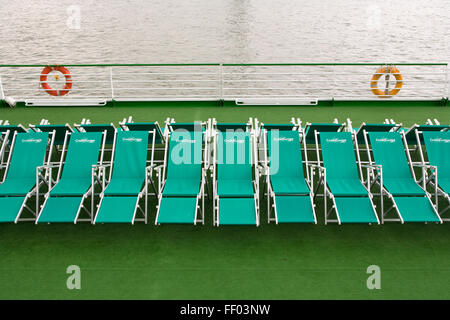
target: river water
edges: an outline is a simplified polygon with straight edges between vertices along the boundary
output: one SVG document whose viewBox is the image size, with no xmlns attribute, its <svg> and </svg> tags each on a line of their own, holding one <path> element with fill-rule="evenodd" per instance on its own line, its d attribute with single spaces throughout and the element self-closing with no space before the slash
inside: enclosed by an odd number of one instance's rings
<svg viewBox="0 0 450 320">
<path fill-rule="evenodd" d="M 15 64 L 42 63 L 46 64 L 93 63 L 144 63 L 237 62 L 450 62 L 450 0 L 407 0 L 385 1 L 349 0 L 272 0 L 191 0 L 187 1 L 173 0 L 24 0 L 18 1 L 0 0 L 1 25 L 0 40 L 0 64 Z"/>
</svg>

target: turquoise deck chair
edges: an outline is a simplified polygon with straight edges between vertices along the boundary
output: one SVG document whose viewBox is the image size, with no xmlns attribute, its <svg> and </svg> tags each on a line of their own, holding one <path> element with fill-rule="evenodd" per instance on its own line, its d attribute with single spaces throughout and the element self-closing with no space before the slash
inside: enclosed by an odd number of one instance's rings
<svg viewBox="0 0 450 320">
<path fill-rule="evenodd" d="M 372 149 L 375 164 L 382 166 L 382 175 L 380 185 L 382 189 L 381 208 L 384 221 L 419 222 L 442 222 L 442 221 L 433 205 L 429 196 L 416 182 L 409 166 L 402 137 L 399 132 L 370 132 L 368 135 Z M 393 207 L 384 212 L 384 196 L 386 195 L 393 201 Z M 386 219 L 384 217 L 391 209 L 395 209 L 400 219 Z"/>
<path fill-rule="evenodd" d="M 166 153 L 167 165 L 167 176 L 159 196 L 159 203 L 156 217 L 155 224 L 174 223 L 191 223 L 204 222 L 204 215 L 205 177 L 202 171 L 202 159 L 203 133 L 199 131 L 184 132 L 176 131 L 169 134 L 168 148 Z M 197 213 L 201 211 L 201 218 L 197 218 Z M 202 207 L 199 206 L 199 201 L 202 201 Z"/>
<path fill-rule="evenodd" d="M 267 149 L 266 153 L 269 157 L 269 174 L 266 175 L 266 183 L 268 187 L 267 202 L 268 218 L 268 222 L 274 221 L 277 223 L 317 223 L 316 218 L 312 194 L 304 176 L 303 169 L 302 153 L 299 134 L 299 131 L 285 130 L 280 131 L 277 126 L 276 129 L 270 130 L 264 129 L 267 137 Z M 273 211 L 274 217 L 270 217 Z M 288 128 L 283 125 L 283 129 Z M 271 199 L 273 203 L 271 207 Z M 271 126 L 268 128 L 275 128 Z"/>
<path fill-rule="evenodd" d="M 135 221 L 147 221 L 147 150 L 149 138 L 149 133 L 145 131 L 119 131 L 116 135 L 111 178 L 106 188 L 102 193 L 97 213 L 95 218 L 94 223 L 130 223 L 134 224 Z M 139 204 L 139 200 L 145 196 L 146 204 L 143 211 Z M 144 218 L 137 220 L 136 216 L 138 209 L 143 213 Z"/>
<path fill-rule="evenodd" d="M 325 196 L 324 205 L 325 223 L 331 222 L 344 223 L 380 223 L 372 200 L 372 196 L 361 181 L 355 155 L 353 136 L 351 132 L 321 132 L 319 135 L 323 161 L 323 165 L 326 170 L 325 174 L 324 183 Z M 337 219 L 335 220 L 329 218 L 332 208 L 328 212 L 327 205 L 327 195 L 331 196 Z"/>
<path fill-rule="evenodd" d="M 254 139 L 250 132 L 217 132 L 215 145 L 217 148 L 216 157 L 217 169 L 214 174 L 216 180 L 214 186 L 214 218 L 216 226 L 223 225 L 259 225 L 259 194 L 256 173 L 253 181 L 252 154 L 252 150 Z"/>
<path fill-rule="evenodd" d="M 422 132 L 425 147 L 429 162 L 429 164 L 437 168 L 437 185 L 440 189 L 436 190 L 450 202 L 450 131 L 445 132 Z M 450 209 L 450 205 L 438 213 L 442 216 L 446 211 Z M 445 221 L 450 221 L 450 218 L 441 219 Z M 438 206 L 438 199 L 436 199 L 436 206 Z"/>
<path fill-rule="evenodd" d="M 4 180 L 0 185 L 0 222 L 17 222 L 25 208 L 36 215 L 38 203 L 36 201 L 36 209 L 35 211 L 26 205 L 27 200 L 36 194 L 36 175 L 37 167 L 42 166 L 45 162 L 49 137 L 49 133 L 39 132 L 16 133 L 13 135 L 11 151 L 5 170 Z M 25 221 L 30 219 L 20 219 Z"/>
<path fill-rule="evenodd" d="M 15 132 L 20 133 L 25 133 L 29 130 L 22 125 L 12 125 L 8 124 L 6 125 L 0 125 L 0 132 L 4 132 L 8 131 L 10 132 L 10 136 L 13 136 Z"/>
<path fill-rule="evenodd" d="M 68 146 L 66 155 L 63 150 L 61 157 L 61 165 L 65 155 L 65 159 L 61 177 L 53 187 L 49 190 L 45 196 L 45 201 L 37 218 L 36 223 L 54 223 L 59 222 L 76 223 L 83 208 L 91 216 L 87 221 L 92 221 L 93 215 L 93 202 L 92 200 L 90 212 L 82 205 L 89 196 L 93 197 L 92 180 L 92 167 L 97 164 L 102 151 L 102 142 L 103 134 L 99 132 L 74 132 L 72 133 L 67 133 Z"/>
</svg>

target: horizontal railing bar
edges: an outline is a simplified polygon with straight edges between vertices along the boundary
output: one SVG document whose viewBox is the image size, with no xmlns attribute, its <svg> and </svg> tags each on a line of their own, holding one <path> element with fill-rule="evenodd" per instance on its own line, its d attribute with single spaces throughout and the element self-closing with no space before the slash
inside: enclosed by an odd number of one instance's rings
<svg viewBox="0 0 450 320">
<path fill-rule="evenodd" d="M 378 62 L 372 63 L 347 63 L 344 62 L 340 63 L 222 63 L 160 63 L 133 63 L 125 64 L 121 63 L 101 64 L 28 64 L 0 64 L 0 67 L 39 67 L 54 66 L 77 67 L 125 67 L 138 66 L 143 67 L 147 66 L 154 67 L 170 67 L 174 66 L 176 67 L 199 66 L 221 66 L 228 67 L 236 66 L 234 67 L 245 66 L 383 66 L 387 65 L 408 66 L 446 66 L 449 64 L 443 62 L 421 63 L 423 62 L 415 63 L 404 63 L 399 62 L 395 63 Z"/>
<path fill-rule="evenodd" d="M 362 75 L 360 76 L 381 75 L 386 75 L 386 73 L 369 73 L 371 74 L 365 73 L 334 73 L 331 71 L 328 72 L 316 73 L 301 72 L 303 73 L 281 72 L 252 72 L 238 73 L 234 73 L 224 72 L 223 75 L 315 75 L 324 76 L 328 75 L 332 76 L 341 75 L 348 75 L 355 76 Z M 428 72 L 430 73 L 415 72 L 413 73 L 409 72 L 407 73 L 388 73 L 391 75 L 396 75 L 398 74 L 411 76 L 412 75 L 446 75 L 446 72 Z"/>
</svg>

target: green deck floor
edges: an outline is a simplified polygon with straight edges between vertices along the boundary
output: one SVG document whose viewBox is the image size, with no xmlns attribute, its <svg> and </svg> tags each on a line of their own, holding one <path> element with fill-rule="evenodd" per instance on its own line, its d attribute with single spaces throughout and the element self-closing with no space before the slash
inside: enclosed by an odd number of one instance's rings
<svg viewBox="0 0 450 320">
<path fill-rule="evenodd" d="M 265 200 L 261 202 L 261 226 L 230 226 L 218 228 L 212 226 L 212 210 L 207 209 L 205 226 L 177 225 L 154 226 L 156 200 L 151 200 L 148 225 L 138 223 L 134 225 L 47 224 L 37 225 L 26 221 L 18 224 L 0 224 L 0 299 L 123 299 L 407 299 L 450 299 L 450 224 L 411 224 L 387 223 L 383 225 L 323 225 L 323 213 L 319 203 L 317 209 L 318 225 L 306 224 L 266 225 Z M 0 119 L 8 119 L 12 123 L 38 123 L 42 117 L 53 123 L 78 122 L 83 118 L 90 118 L 92 122 L 116 122 L 132 114 L 135 121 L 157 120 L 161 123 L 167 116 L 174 117 L 178 122 L 205 119 L 215 116 L 221 122 L 243 121 L 252 116 L 268 122 L 288 122 L 292 116 L 300 117 L 305 121 L 332 121 L 335 116 L 341 121 L 350 116 L 356 127 L 363 121 L 378 122 L 388 117 L 407 125 L 422 123 L 428 118 L 437 118 L 443 123 L 450 123 L 450 108 L 368 108 L 348 107 L 304 108 L 287 107 L 205 108 L 110 108 L 107 113 L 103 108 L 34 108 L 0 109 Z M 368 265 L 378 265 L 381 269 L 381 290 L 368 290 L 366 286 Z M 81 269 L 81 290 L 68 290 L 66 268 L 70 265 L 78 265 Z"/>
</svg>

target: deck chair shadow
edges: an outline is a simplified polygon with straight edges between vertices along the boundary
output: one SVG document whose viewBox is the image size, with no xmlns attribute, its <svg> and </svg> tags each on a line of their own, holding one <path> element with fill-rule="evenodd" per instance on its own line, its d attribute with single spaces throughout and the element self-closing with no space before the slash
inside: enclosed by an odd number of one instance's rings
<svg viewBox="0 0 450 320">
<path fill-rule="evenodd" d="M 369 162 L 379 166 L 377 171 L 372 174 L 374 181 L 380 187 L 382 221 L 419 222 L 442 222 L 442 221 L 431 201 L 431 195 L 416 183 L 415 175 L 408 164 L 412 162 L 409 158 L 409 153 L 405 150 L 408 145 L 406 139 L 405 133 L 395 132 L 368 132 L 366 139 L 367 143 L 372 146 L 373 160 L 369 153 Z M 389 199 L 392 203 L 392 207 L 385 211 L 385 198 Z M 395 211 L 399 218 L 386 218 L 391 211 Z"/>
<path fill-rule="evenodd" d="M 149 132 L 143 131 L 117 131 L 113 147 L 112 163 L 110 167 L 109 182 L 104 190 L 100 193 L 100 201 L 94 221 L 94 224 L 99 223 L 129 223 L 134 224 L 135 221 L 142 221 L 147 222 L 148 186 L 149 176 L 151 172 L 151 165 L 147 167 L 147 151 L 149 139 Z M 145 206 L 143 209 L 140 203 L 141 198 L 145 198 Z M 107 166 L 99 166 L 100 173 L 105 171 Z M 143 218 L 135 218 L 139 212 Z M 105 175 L 104 173 L 99 175 L 98 179 Z M 106 185 L 106 181 L 102 181 L 101 185 Z M 93 174 L 97 177 L 97 173 Z"/>
<path fill-rule="evenodd" d="M 303 160 L 300 138 L 301 134 L 299 130 L 292 131 L 293 127 L 289 130 L 286 125 L 280 128 L 288 130 L 279 130 L 279 126 L 271 125 L 264 125 L 262 130 L 264 150 L 264 163 L 267 191 L 267 204 L 268 222 L 285 223 L 317 223 L 315 211 L 315 206 L 313 202 L 313 195 L 303 173 Z"/>
<path fill-rule="evenodd" d="M 164 166 L 157 167 L 159 177 L 163 179 L 159 181 L 158 204 L 155 224 L 174 223 L 189 223 L 191 224 L 204 223 L 205 187 L 206 182 L 207 156 L 208 153 L 205 132 L 198 131 L 192 131 L 176 130 L 168 134 L 168 143 L 166 145 Z M 202 161 L 205 165 L 204 169 L 202 166 Z M 202 148 L 205 143 L 205 150 Z"/>
<path fill-rule="evenodd" d="M 373 196 L 361 180 L 363 178 L 359 160 L 359 151 L 356 143 L 356 154 L 358 157 L 358 163 L 355 156 L 354 144 L 356 140 L 356 134 L 348 132 L 316 132 L 316 147 L 317 157 L 320 161 L 319 148 L 320 142 L 322 152 L 323 166 L 316 164 L 311 164 L 311 181 L 314 181 L 315 169 L 319 170 L 319 178 L 316 186 L 312 185 L 313 190 L 315 191 L 314 196 L 318 196 L 319 187 L 323 184 L 324 212 L 325 225 L 329 222 L 335 222 L 339 224 L 346 223 L 356 223 L 379 224 L 379 220 L 373 200 Z M 328 210 L 328 203 L 330 199 L 333 205 Z M 331 218 L 334 210 L 336 218 Z"/>
<path fill-rule="evenodd" d="M 255 139 L 253 132 L 237 132 L 214 132 L 213 153 L 214 162 L 212 171 L 213 173 L 213 197 L 214 223 L 216 226 L 223 225 L 254 225 L 259 226 L 260 221 L 259 216 L 259 179 L 260 175 L 257 164 L 258 164 Z"/>
<path fill-rule="evenodd" d="M 104 138 L 107 133 L 93 132 L 67 132 L 64 140 L 60 163 L 56 165 L 46 165 L 39 168 L 39 176 L 44 183 L 48 186 L 48 191 L 44 197 L 44 202 L 40 209 L 36 223 L 54 223 L 58 222 L 75 223 L 78 221 L 88 221 L 92 222 L 93 218 L 94 204 L 94 193 L 96 180 L 92 180 L 93 166 L 103 163 Z M 53 168 L 58 170 L 55 183 L 51 180 Z M 85 200 L 91 196 L 91 201 L 90 208 L 85 205 Z M 80 214 L 85 213 L 89 214 L 89 218 L 81 218 Z"/>
<path fill-rule="evenodd" d="M 44 132 L 32 132 L 22 133 L 14 132 L 12 139 L 10 152 L 6 164 L 1 166 L 4 171 L 4 177 L 0 187 L 0 222 L 35 221 L 38 209 L 39 199 L 37 191 L 39 187 L 36 176 L 37 167 L 49 162 L 51 158 L 51 154 L 53 139 L 54 135 Z M 27 204 L 28 200 L 34 196 L 36 200 L 34 209 Z M 20 216 L 26 211 L 30 212 L 34 217 L 28 218 Z M 4 144 L 9 143 L 5 140 Z M 50 135 L 53 138 L 49 139 Z"/>
</svg>

